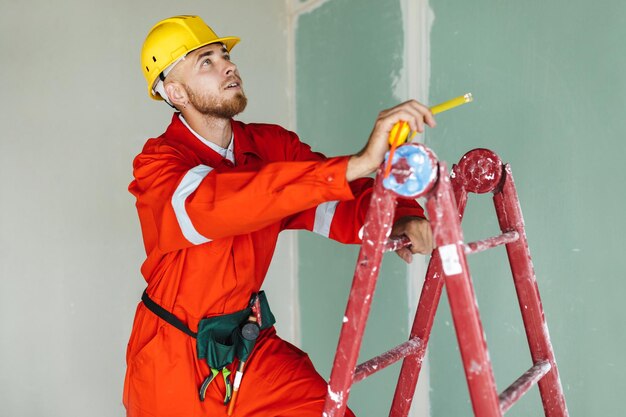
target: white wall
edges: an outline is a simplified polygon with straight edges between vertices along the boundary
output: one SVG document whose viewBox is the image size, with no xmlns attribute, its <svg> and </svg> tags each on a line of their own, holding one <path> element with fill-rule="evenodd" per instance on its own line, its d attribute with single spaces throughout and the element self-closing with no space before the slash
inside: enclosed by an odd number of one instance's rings
<svg viewBox="0 0 626 417">
<path fill-rule="evenodd" d="M 190 1 L 99 1 L 83 0 L 10 2 L 3 0 L 0 15 L 0 79 L 2 83 L 0 154 L 0 399 L 0 416 L 95 417 L 124 415 L 121 403 L 125 348 L 135 308 L 144 285 L 138 270 L 144 255 L 134 201 L 126 189 L 131 179 L 131 162 L 147 138 L 162 133 L 172 114 L 167 106 L 148 99 L 139 64 L 140 45 L 151 26 L 159 19 L 178 14 L 199 14 L 220 34 L 242 36 L 242 43 L 233 50 L 233 59 L 240 67 L 251 102 L 242 119 L 289 124 L 286 24 L 284 0 Z M 269 284 L 270 299 L 288 298 L 294 290 L 287 287 L 283 296 L 278 292 L 293 269 L 293 263 L 285 260 L 274 268 Z M 288 256 L 294 249 L 284 239 L 279 246 Z M 293 307 L 287 303 L 284 311 L 277 307 L 279 319 Z M 293 327 L 286 318 L 288 336 Z"/>
<path fill-rule="evenodd" d="M 414 99 L 423 102 L 427 102 L 430 85 L 430 35 L 434 19 L 434 15 L 429 4 L 429 0 L 401 0 L 404 20 L 403 24 L 405 36 L 404 67 L 396 94 L 401 100 Z M 427 268 L 427 259 L 423 256 L 414 256 L 413 262 L 407 269 L 407 292 L 409 300 L 409 326 L 412 327 L 424 282 Z M 430 404 L 430 363 L 427 349 L 423 360 L 416 390 L 408 417 L 427 417 L 431 415 Z M 425 137 L 422 133 L 415 139 L 424 143 Z M 420 202 L 424 208 L 426 201 L 422 199 Z"/>
</svg>

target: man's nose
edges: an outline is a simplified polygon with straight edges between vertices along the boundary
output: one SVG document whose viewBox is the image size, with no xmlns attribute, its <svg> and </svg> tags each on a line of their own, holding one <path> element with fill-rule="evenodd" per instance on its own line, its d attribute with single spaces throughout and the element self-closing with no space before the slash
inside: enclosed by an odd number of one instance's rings
<svg viewBox="0 0 626 417">
<path fill-rule="evenodd" d="M 234 73 L 237 67 L 232 61 L 229 61 L 225 60 L 224 71 L 226 75 L 230 75 Z"/>
</svg>

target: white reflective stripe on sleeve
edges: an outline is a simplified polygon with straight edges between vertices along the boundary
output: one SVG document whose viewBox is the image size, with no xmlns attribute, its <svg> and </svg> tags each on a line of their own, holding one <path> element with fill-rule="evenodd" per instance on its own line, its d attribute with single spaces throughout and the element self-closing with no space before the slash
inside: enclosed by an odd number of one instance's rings
<svg viewBox="0 0 626 417">
<path fill-rule="evenodd" d="M 197 245 L 212 241 L 200 234 L 193 225 L 186 210 L 185 204 L 187 197 L 193 193 L 197 189 L 201 182 L 212 169 L 211 167 L 203 165 L 198 165 L 186 173 L 172 196 L 171 202 L 180 228 L 185 238 L 190 242 Z"/>
<path fill-rule="evenodd" d="M 319 205 L 316 210 L 313 232 L 329 238 L 331 224 L 334 216 L 337 205 L 340 201 L 331 201 Z"/>
</svg>

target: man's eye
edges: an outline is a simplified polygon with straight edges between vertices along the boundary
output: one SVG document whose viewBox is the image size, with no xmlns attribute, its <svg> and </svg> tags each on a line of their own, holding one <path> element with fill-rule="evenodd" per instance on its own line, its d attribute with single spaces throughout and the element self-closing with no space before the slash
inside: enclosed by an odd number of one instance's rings
<svg viewBox="0 0 626 417">
<path fill-rule="evenodd" d="M 203 66 L 206 66 L 211 64 L 211 60 L 209 59 L 205 59 L 202 63 Z"/>
<path fill-rule="evenodd" d="M 230 55 L 226 54 L 225 53 L 224 58 L 225 60 L 230 61 L 231 59 Z"/>
</svg>

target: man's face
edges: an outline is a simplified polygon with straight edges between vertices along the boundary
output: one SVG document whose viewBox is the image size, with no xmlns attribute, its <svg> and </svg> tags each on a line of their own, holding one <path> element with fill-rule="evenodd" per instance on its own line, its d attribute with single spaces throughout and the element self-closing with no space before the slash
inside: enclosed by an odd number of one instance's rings
<svg viewBox="0 0 626 417">
<path fill-rule="evenodd" d="M 222 44 L 217 43 L 202 47 L 188 54 L 181 69 L 180 81 L 186 91 L 191 105 L 201 113 L 210 116 L 222 118 L 230 118 L 242 112 L 246 107 L 247 99 L 244 93 L 240 76 L 236 66 L 230 59 L 229 53 Z"/>
</svg>

